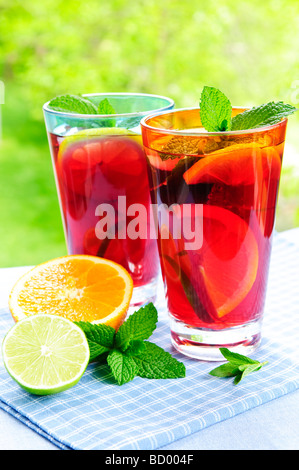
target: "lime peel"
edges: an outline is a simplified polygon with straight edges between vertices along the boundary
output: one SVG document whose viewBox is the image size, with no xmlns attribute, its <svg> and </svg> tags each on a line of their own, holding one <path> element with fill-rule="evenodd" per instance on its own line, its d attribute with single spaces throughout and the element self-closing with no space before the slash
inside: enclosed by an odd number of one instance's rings
<svg viewBox="0 0 299 470">
<path fill-rule="evenodd" d="M 85 129 L 79 131 L 72 135 L 76 136 L 80 135 L 95 136 L 117 135 L 134 135 L 135 133 L 125 128 L 119 127 L 103 127 L 99 128 L 95 128 Z"/>
<path fill-rule="evenodd" d="M 65 137 L 60 146 L 59 151 L 59 155 L 62 155 L 69 146 L 69 145 L 82 142 L 86 144 L 86 140 L 91 141 L 96 140 L 100 137 L 115 136 L 115 137 L 120 136 L 137 136 L 139 135 L 125 128 L 119 127 L 100 127 L 102 128 L 97 128 L 83 129 L 75 133 Z"/>
<path fill-rule="evenodd" d="M 25 390 L 35 395 L 47 395 L 61 392 L 66 390 L 78 383 L 84 373 L 89 362 L 90 353 L 88 343 L 84 332 L 70 320 L 55 315 L 43 314 L 37 314 L 24 319 L 15 324 L 9 331 L 5 337 L 2 346 L 2 352 L 4 364 L 11 377 Z"/>
</svg>

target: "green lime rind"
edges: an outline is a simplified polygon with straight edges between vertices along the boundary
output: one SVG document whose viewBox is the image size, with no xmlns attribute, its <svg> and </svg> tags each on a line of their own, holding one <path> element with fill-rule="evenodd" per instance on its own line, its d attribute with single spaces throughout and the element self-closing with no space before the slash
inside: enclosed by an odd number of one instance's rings
<svg viewBox="0 0 299 470">
<path fill-rule="evenodd" d="M 59 149 L 59 154 L 63 154 L 69 146 L 75 143 L 81 142 L 85 142 L 87 138 L 89 140 L 99 137 L 112 136 L 134 136 L 139 135 L 125 128 L 107 127 L 103 127 L 101 128 L 97 128 L 85 129 L 81 130 L 74 134 L 66 137 L 62 142 Z"/>
<path fill-rule="evenodd" d="M 88 343 L 84 332 L 70 320 L 54 315 L 41 314 L 31 316 L 20 321 L 11 328 L 5 337 L 2 344 L 2 354 L 5 367 L 10 376 L 27 392 L 37 395 L 48 395 L 62 392 L 77 384 L 83 375 L 89 362 L 90 353 Z"/>
<path fill-rule="evenodd" d="M 98 128 L 84 129 L 79 131 L 75 134 L 73 135 L 77 136 L 81 135 L 96 136 L 117 135 L 135 135 L 135 133 L 125 128 L 117 127 L 100 127 L 102 128 Z"/>
</svg>

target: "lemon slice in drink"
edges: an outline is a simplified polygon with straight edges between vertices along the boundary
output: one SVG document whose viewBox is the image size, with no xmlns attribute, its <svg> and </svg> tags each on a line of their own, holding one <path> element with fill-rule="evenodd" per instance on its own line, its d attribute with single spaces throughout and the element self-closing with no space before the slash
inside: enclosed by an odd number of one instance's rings
<svg viewBox="0 0 299 470">
<path fill-rule="evenodd" d="M 20 321 L 13 326 L 4 339 L 2 347 L 3 358 L 6 369 L 13 379 L 25 390 L 35 395 L 48 395 L 64 391 L 75 385 L 81 378 L 88 364 L 90 355 L 87 340 L 83 331 L 70 320 L 49 314 L 41 314 L 26 318 Z"/>
<path fill-rule="evenodd" d="M 62 158 L 61 157 L 69 146 L 69 145 L 83 142 L 96 140 L 101 137 L 112 137 L 127 136 L 135 140 L 139 143 L 141 143 L 141 135 L 140 135 L 125 128 L 107 127 L 97 128 L 84 129 L 79 131 L 74 134 L 65 137 L 60 146 L 58 159 Z"/>
<path fill-rule="evenodd" d="M 134 135 L 135 133 L 125 128 L 119 127 L 104 127 L 100 128 L 96 128 L 84 129 L 77 132 L 74 136 L 84 135 L 93 136 L 117 135 Z"/>
</svg>

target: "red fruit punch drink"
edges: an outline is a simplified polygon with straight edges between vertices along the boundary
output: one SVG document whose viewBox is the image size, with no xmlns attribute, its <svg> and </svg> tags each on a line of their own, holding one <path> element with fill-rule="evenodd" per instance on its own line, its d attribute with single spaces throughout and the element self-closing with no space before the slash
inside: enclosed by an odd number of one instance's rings
<svg viewBox="0 0 299 470">
<path fill-rule="evenodd" d="M 165 98 L 148 95 L 113 94 L 92 96 L 96 104 L 106 97 L 120 113 L 107 116 L 96 115 L 90 116 L 62 113 L 52 111 L 46 107 L 45 114 L 49 140 L 67 244 L 69 254 L 84 254 L 104 257 L 120 264 L 127 269 L 133 279 L 134 285 L 132 305 L 139 305 L 155 299 L 157 277 L 159 270 L 159 260 L 156 240 L 142 237 L 138 226 L 148 227 L 150 216 L 150 198 L 146 162 L 140 132 L 138 128 L 141 117 L 147 114 L 152 109 L 171 109 L 171 101 Z M 145 209 L 138 213 L 139 206 Z M 133 226 L 135 230 L 128 231 Z"/>
<path fill-rule="evenodd" d="M 286 128 L 286 120 L 266 128 L 244 131 L 209 134 L 203 130 L 198 109 L 176 111 L 146 118 L 141 122 L 145 151 L 147 156 L 152 200 L 158 209 L 159 229 L 159 252 L 170 319 L 172 343 L 181 352 L 192 357 L 210 360 L 220 360 L 219 347 L 226 347 L 241 353 L 253 351 L 261 341 L 261 324 L 265 298 L 276 205 Z M 233 115 L 243 110 L 235 109 Z"/>
</svg>

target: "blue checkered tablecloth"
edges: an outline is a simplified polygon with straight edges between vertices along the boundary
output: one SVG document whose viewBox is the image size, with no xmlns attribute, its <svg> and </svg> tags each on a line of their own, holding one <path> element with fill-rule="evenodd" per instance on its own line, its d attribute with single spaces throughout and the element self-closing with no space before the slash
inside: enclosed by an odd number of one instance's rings
<svg viewBox="0 0 299 470">
<path fill-rule="evenodd" d="M 209 375 L 209 371 L 215 367 L 215 363 L 208 363 L 186 358 L 173 351 L 170 345 L 169 329 L 162 287 L 156 304 L 159 314 L 159 324 L 151 339 L 185 363 L 187 373 L 185 379 L 165 380 L 149 380 L 138 378 L 122 386 L 116 385 L 106 364 L 90 364 L 81 380 L 74 388 L 57 395 L 40 397 L 31 395 L 21 389 L 8 375 L 1 360 L 0 367 L 0 407 L 62 449 L 93 450 L 99 449 L 112 450 L 157 449 L 184 437 L 289 393 L 299 388 L 299 360 L 298 356 L 299 334 L 298 320 L 299 308 L 299 247 L 278 234 L 273 247 L 263 328 L 263 339 L 259 350 L 251 356 L 256 359 L 270 362 L 261 371 L 244 379 L 238 386 L 234 386 L 231 379 L 220 379 Z M 8 291 L 0 291 L 0 342 L 13 323 L 7 307 Z"/>
</svg>

